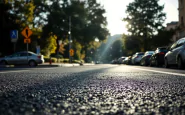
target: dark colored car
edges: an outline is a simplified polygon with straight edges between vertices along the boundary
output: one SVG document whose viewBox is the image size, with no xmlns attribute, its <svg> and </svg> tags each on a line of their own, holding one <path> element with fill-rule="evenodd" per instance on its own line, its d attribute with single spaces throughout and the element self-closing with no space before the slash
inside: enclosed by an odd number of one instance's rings
<svg viewBox="0 0 185 115">
<path fill-rule="evenodd" d="M 169 50 L 165 55 L 165 59 L 164 57 L 165 61 L 164 64 L 166 68 L 170 67 L 172 65 L 176 65 L 179 69 L 183 69 L 185 66 L 185 37 L 183 38 L 182 38 L 177 41 L 173 44 Z"/>
<path fill-rule="evenodd" d="M 144 52 L 136 52 L 132 57 L 131 61 L 133 65 L 139 64 L 141 59 L 144 54 Z"/>
<path fill-rule="evenodd" d="M 168 52 L 167 48 L 163 47 L 160 47 L 156 49 L 154 54 L 151 56 L 150 61 L 150 66 L 160 66 L 164 65 L 164 57 L 167 52 Z"/>
<path fill-rule="evenodd" d="M 131 65 L 132 63 L 131 62 L 132 56 L 130 56 L 126 58 L 125 61 L 126 66 L 127 65 Z"/>
<path fill-rule="evenodd" d="M 141 58 L 140 63 L 141 66 L 148 66 L 150 63 L 150 58 L 154 53 L 154 51 L 148 51 L 146 52 L 145 52 L 144 56 Z"/>
</svg>

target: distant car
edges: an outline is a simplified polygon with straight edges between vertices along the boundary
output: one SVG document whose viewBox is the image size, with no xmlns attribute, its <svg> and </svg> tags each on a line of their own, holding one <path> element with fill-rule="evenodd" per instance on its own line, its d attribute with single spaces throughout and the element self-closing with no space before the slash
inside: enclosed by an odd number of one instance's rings
<svg viewBox="0 0 185 115">
<path fill-rule="evenodd" d="M 156 49 L 154 54 L 151 56 L 150 61 L 150 66 L 160 66 L 164 65 L 164 57 L 168 50 L 166 50 L 168 49 L 164 47 L 160 47 Z"/>
<path fill-rule="evenodd" d="M 118 64 L 123 64 L 123 60 L 127 57 L 120 57 L 118 60 Z"/>
<path fill-rule="evenodd" d="M 165 57 L 165 64 L 164 64 L 166 68 L 170 67 L 172 65 L 177 65 L 179 69 L 180 69 L 184 68 L 185 64 L 185 37 L 180 39 L 174 43 L 166 54 Z"/>
<path fill-rule="evenodd" d="M 131 65 L 131 58 L 133 57 L 129 56 L 125 58 L 124 63 L 124 64 L 129 65 Z"/>
<path fill-rule="evenodd" d="M 141 60 L 140 63 L 141 66 L 148 66 L 150 63 L 150 58 L 154 53 L 154 51 L 146 51 Z"/>
<path fill-rule="evenodd" d="M 122 64 L 126 64 L 126 62 L 128 58 L 129 57 L 124 57 L 126 58 L 122 60 Z"/>
<path fill-rule="evenodd" d="M 144 52 L 138 52 L 136 53 L 132 56 L 132 57 L 131 61 L 133 65 L 139 64 L 141 59 L 144 54 Z"/>
<path fill-rule="evenodd" d="M 36 65 L 44 63 L 44 59 L 43 55 L 39 55 L 29 51 L 28 52 L 26 51 L 20 51 L 22 52 L 18 52 L 11 55 L 10 56 L 6 56 L 2 58 L 0 58 L 0 64 L 3 65 L 26 65 L 28 64 L 30 66 L 38 66 Z"/>
<path fill-rule="evenodd" d="M 111 61 L 111 64 L 118 64 L 118 61 L 119 60 L 115 59 Z"/>
</svg>

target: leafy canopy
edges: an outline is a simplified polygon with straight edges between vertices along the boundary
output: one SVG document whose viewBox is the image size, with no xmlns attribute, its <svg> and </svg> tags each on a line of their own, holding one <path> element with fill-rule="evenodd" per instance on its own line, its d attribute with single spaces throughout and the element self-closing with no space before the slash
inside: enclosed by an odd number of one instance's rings
<svg viewBox="0 0 185 115">
<path fill-rule="evenodd" d="M 128 22 L 127 26 L 128 30 L 132 36 L 138 36 L 138 39 L 142 39 L 140 40 L 143 45 L 141 49 L 144 49 L 145 52 L 148 48 L 148 42 L 153 36 L 153 35 L 157 34 L 158 31 L 163 28 L 163 24 L 166 18 L 166 14 L 163 12 L 164 6 L 165 5 L 160 5 L 158 4 L 159 0 L 135 0 L 135 1 L 129 4 L 126 9 L 127 17 L 122 20 Z"/>
<path fill-rule="evenodd" d="M 160 6 L 158 3 L 159 0 L 135 0 L 134 2 L 130 3 L 127 7 L 126 14 L 127 12 L 127 16 L 128 17 L 124 18 L 124 21 L 128 22 L 127 26 L 129 33 L 130 31 L 132 35 L 137 35 L 147 34 L 148 36 L 148 37 L 152 35 L 156 32 L 163 27 L 163 24 L 166 18 L 166 16 L 164 12 L 162 12 L 164 8 L 164 5 Z"/>
</svg>

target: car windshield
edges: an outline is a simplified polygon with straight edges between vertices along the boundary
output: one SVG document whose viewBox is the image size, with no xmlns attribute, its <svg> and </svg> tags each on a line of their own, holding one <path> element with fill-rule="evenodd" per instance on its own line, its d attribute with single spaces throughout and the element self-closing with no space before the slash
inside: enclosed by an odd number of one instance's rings
<svg viewBox="0 0 185 115">
<path fill-rule="evenodd" d="M 144 53 L 139 53 L 136 55 L 144 55 Z"/>
<path fill-rule="evenodd" d="M 146 115 L 185 115 L 185 0 L 0 0 L 0 99 L 0 114 L 5 115 Z"/>
<path fill-rule="evenodd" d="M 166 48 L 160 48 L 159 51 L 164 52 L 168 51 L 167 50 Z"/>
</svg>

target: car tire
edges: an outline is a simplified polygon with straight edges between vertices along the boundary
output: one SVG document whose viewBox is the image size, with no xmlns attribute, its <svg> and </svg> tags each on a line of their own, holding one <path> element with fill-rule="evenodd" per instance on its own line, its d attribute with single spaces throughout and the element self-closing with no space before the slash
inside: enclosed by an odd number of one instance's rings
<svg viewBox="0 0 185 115">
<path fill-rule="evenodd" d="M 151 67 L 153 67 L 153 65 L 151 61 L 149 63 L 150 68 Z"/>
<path fill-rule="evenodd" d="M 158 67 L 159 67 L 159 65 L 158 60 L 155 60 L 155 66 Z"/>
<path fill-rule="evenodd" d="M 168 60 L 166 59 L 165 58 L 165 63 L 164 64 L 165 68 L 169 68 L 171 66 L 168 64 Z"/>
<path fill-rule="evenodd" d="M 7 65 L 7 62 L 4 60 L 3 59 L 0 63 L 0 65 Z"/>
<path fill-rule="evenodd" d="M 143 61 L 141 60 L 139 64 L 141 66 L 143 66 Z"/>
<path fill-rule="evenodd" d="M 178 57 L 177 61 L 177 65 L 178 69 L 183 69 L 184 67 L 183 62 L 181 57 Z"/>
<path fill-rule="evenodd" d="M 34 67 L 38 65 L 37 64 L 34 60 L 30 60 L 32 61 L 29 61 L 29 65 L 30 67 Z"/>
</svg>

